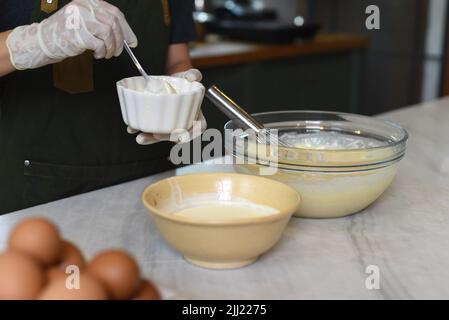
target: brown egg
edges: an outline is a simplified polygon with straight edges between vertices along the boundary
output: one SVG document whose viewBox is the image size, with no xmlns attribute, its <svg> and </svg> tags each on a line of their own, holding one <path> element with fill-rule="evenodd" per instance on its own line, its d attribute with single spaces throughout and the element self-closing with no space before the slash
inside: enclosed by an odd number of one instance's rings
<svg viewBox="0 0 449 320">
<path fill-rule="evenodd" d="M 36 298 L 45 283 L 45 274 L 40 264 L 30 257 L 14 251 L 9 251 L 0 255 L 0 300 L 28 300 Z"/>
<path fill-rule="evenodd" d="M 66 279 L 68 275 L 61 269 L 58 267 L 52 267 L 46 271 L 46 275 L 47 281 L 48 283 L 53 281 L 54 280 L 59 278 L 63 278 Z"/>
<path fill-rule="evenodd" d="M 106 287 L 110 293 L 113 299 L 123 300 L 128 299 L 135 295 L 139 288 L 140 284 L 139 268 L 133 258 L 126 253 L 121 251 L 112 250 L 101 253 L 94 258 L 88 266 L 88 272 L 98 278 Z"/>
<path fill-rule="evenodd" d="M 87 273 L 81 273 L 79 281 L 79 289 L 74 288 L 70 289 L 66 286 L 67 277 L 61 277 L 57 274 L 42 291 L 38 298 L 41 300 L 104 300 L 108 299 L 107 291 L 98 279 Z"/>
<path fill-rule="evenodd" d="M 150 282 L 146 280 L 142 280 L 140 288 L 136 296 L 134 296 L 133 300 L 160 300 L 161 296 L 159 292 L 155 286 Z"/>
<path fill-rule="evenodd" d="M 11 249 L 24 253 L 34 258 L 45 266 L 49 266 L 57 263 L 60 261 L 62 250 L 62 242 L 58 230 L 52 223 L 45 219 L 41 218 L 31 218 L 33 219 L 28 219 L 18 225 L 11 233 L 9 241 L 9 245 Z"/>
<path fill-rule="evenodd" d="M 83 269 L 84 268 L 86 263 L 84 258 L 80 250 L 73 244 L 65 240 L 62 241 L 63 245 L 61 260 L 60 265 L 61 270 L 65 271 L 66 267 L 70 265 L 74 265 L 78 267 L 79 269 Z"/>
</svg>

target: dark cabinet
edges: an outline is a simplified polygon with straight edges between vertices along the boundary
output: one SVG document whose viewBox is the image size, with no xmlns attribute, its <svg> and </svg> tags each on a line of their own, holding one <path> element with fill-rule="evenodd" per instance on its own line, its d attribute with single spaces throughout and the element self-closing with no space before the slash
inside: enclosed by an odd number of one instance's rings
<svg viewBox="0 0 449 320">
<path fill-rule="evenodd" d="M 204 82 L 207 87 L 215 83 L 251 113 L 270 111 L 303 109 L 326 110 L 361 113 L 360 105 L 361 73 L 364 53 L 363 49 L 356 49 L 350 51 L 303 56 L 277 60 L 261 61 L 238 65 L 206 68 L 202 70 L 205 78 Z M 204 101 L 203 110 L 211 127 L 222 129 L 227 119 L 210 102 Z"/>
</svg>

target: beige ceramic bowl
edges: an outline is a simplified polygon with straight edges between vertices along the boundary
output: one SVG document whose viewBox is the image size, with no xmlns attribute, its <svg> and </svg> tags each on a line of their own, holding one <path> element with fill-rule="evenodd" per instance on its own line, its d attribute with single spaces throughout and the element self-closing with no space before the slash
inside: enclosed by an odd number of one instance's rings
<svg viewBox="0 0 449 320">
<path fill-rule="evenodd" d="M 148 187 L 143 194 L 142 198 L 145 205 L 151 213 L 159 230 L 168 243 L 184 255 L 185 259 L 191 263 L 202 267 L 214 269 L 226 269 L 243 267 L 257 260 L 260 255 L 266 252 L 276 244 L 280 238 L 293 213 L 297 210 L 300 200 L 299 194 L 292 188 L 279 182 L 264 178 L 249 175 L 216 173 L 214 174 L 196 174 L 169 178 L 158 182 Z M 217 201 L 248 201 L 254 204 L 268 206 L 277 210 L 274 214 L 234 220 L 223 221 L 217 220 L 193 220 L 188 217 L 179 217 L 172 214 L 187 206 L 191 206 L 198 199 L 205 199 Z"/>
</svg>

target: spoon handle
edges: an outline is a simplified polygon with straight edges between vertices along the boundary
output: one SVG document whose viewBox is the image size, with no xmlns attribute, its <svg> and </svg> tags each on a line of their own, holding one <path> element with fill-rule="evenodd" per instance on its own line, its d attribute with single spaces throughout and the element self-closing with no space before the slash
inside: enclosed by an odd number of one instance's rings
<svg viewBox="0 0 449 320">
<path fill-rule="evenodd" d="M 125 40 L 124 42 L 124 47 L 127 52 L 135 65 L 144 78 L 148 81 L 150 77 L 148 75 L 143 68 L 134 54 L 129 46 Z"/>
</svg>

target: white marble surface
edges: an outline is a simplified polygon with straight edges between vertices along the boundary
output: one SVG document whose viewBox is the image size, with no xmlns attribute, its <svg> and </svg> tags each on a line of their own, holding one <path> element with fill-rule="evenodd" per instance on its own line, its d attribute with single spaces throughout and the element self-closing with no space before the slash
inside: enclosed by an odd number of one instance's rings
<svg viewBox="0 0 449 320">
<path fill-rule="evenodd" d="M 213 271 L 201 269 L 190 265 L 164 242 L 140 201 L 140 194 L 146 186 L 155 181 L 176 174 L 168 172 L 129 183 L 56 202 L 0 217 L 0 249 L 4 248 L 8 234 L 13 225 L 22 219 L 33 215 L 47 216 L 59 225 L 65 237 L 76 242 L 89 258 L 102 249 L 114 247 L 127 249 L 137 258 L 145 275 L 179 298 L 208 299 L 313 299 L 346 298 L 374 299 L 449 298 L 449 98 L 437 102 L 393 112 L 381 116 L 404 125 L 411 135 L 406 157 L 403 161 L 398 176 L 389 190 L 373 205 L 364 211 L 351 217 L 332 220 L 313 220 L 293 219 L 279 244 L 256 263 L 243 269 L 228 271 Z M 380 290 L 368 290 L 365 286 L 365 268 L 369 265 L 377 265 L 380 269 Z M 213 167 L 201 165 L 178 170 L 178 174 L 195 171 L 233 171 L 230 167 Z"/>
</svg>

